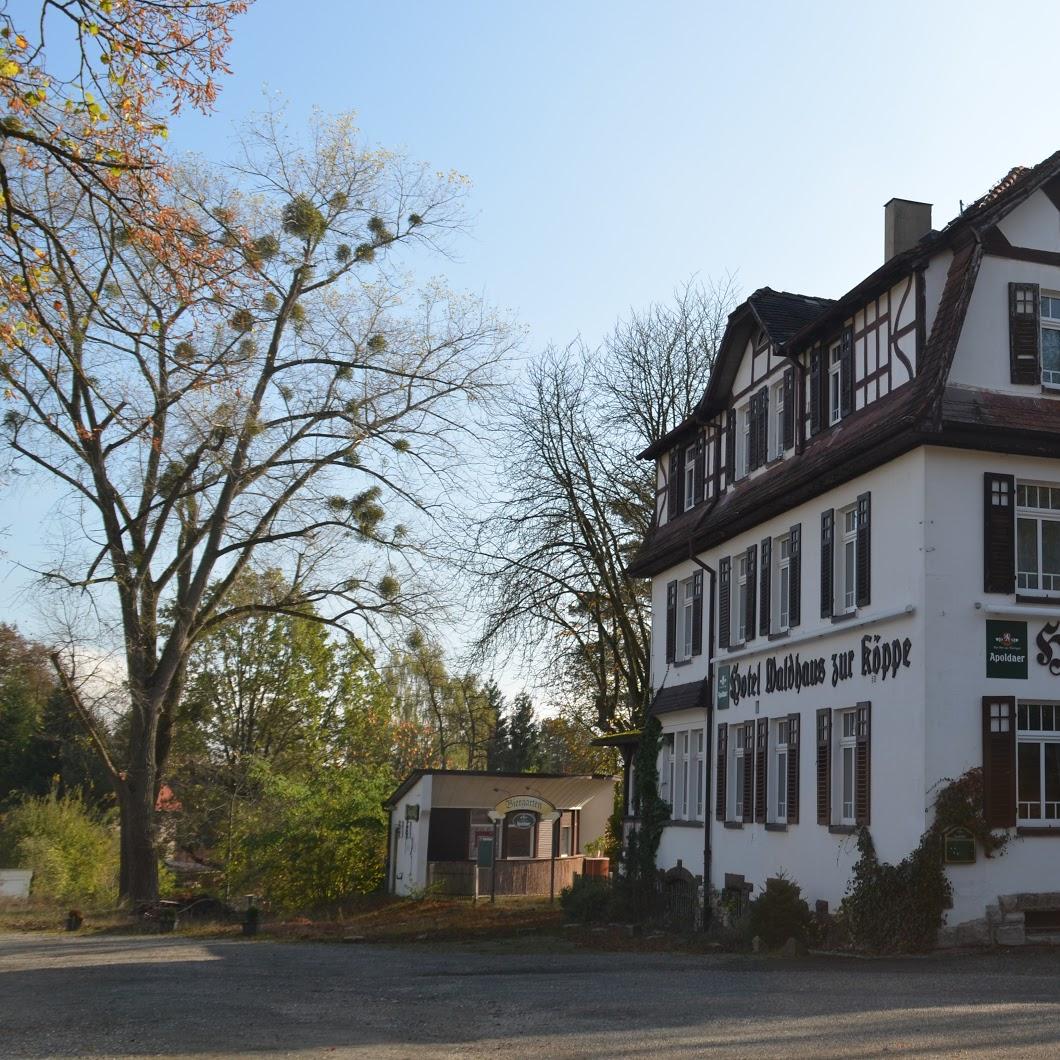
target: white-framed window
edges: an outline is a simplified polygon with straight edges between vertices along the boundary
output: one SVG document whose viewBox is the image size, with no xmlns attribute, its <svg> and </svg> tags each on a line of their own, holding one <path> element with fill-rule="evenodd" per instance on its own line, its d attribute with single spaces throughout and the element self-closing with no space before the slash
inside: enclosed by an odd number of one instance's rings
<svg viewBox="0 0 1060 1060">
<path fill-rule="evenodd" d="M 839 531 L 836 553 L 836 571 L 837 601 L 839 610 L 847 612 L 856 610 L 857 592 L 857 570 L 856 555 L 857 533 L 857 506 L 852 506 L 837 512 Z"/>
<path fill-rule="evenodd" d="M 686 511 L 695 506 L 695 481 L 697 448 L 694 443 L 686 448 L 684 459 L 684 507 Z"/>
<path fill-rule="evenodd" d="M 736 478 L 742 478 L 748 474 L 750 466 L 751 420 L 749 404 L 745 404 L 737 410 L 736 470 Z"/>
<path fill-rule="evenodd" d="M 696 818 L 700 820 L 704 819 L 705 805 L 705 732 L 702 728 L 693 731 L 694 743 L 694 767 L 696 779 L 695 789 L 696 793 Z"/>
<path fill-rule="evenodd" d="M 679 764 L 680 768 L 679 787 L 680 818 L 689 819 L 690 781 L 690 732 L 686 730 L 678 733 L 678 743 L 680 754 Z"/>
<path fill-rule="evenodd" d="M 747 612 L 746 601 L 748 589 L 748 561 L 746 552 L 735 558 L 735 575 L 733 579 L 731 595 L 732 603 L 731 629 L 735 631 L 736 637 L 736 643 L 743 644 L 746 640 L 746 616 Z"/>
<path fill-rule="evenodd" d="M 784 456 L 784 439 L 783 435 L 784 413 L 784 383 L 780 382 L 773 386 L 770 402 L 769 427 L 769 459 L 777 459 Z"/>
<path fill-rule="evenodd" d="M 1040 826 L 1060 820 L 1060 703 L 1033 703 L 1019 702 L 1017 709 L 1017 821 L 1019 825 Z"/>
<path fill-rule="evenodd" d="M 787 801 L 788 775 L 789 719 L 778 719 L 774 725 L 774 742 L 773 747 L 774 767 L 771 771 L 773 782 L 773 790 L 771 802 L 771 819 L 778 823 L 786 823 L 788 810 Z"/>
<path fill-rule="evenodd" d="M 791 581 L 791 542 L 790 535 L 785 535 L 775 540 L 773 547 L 776 569 L 774 584 L 774 604 L 773 625 L 775 631 L 781 632 L 789 629 L 790 623 Z"/>
<path fill-rule="evenodd" d="M 745 815 L 744 810 L 745 772 L 749 765 L 748 759 L 752 749 L 746 746 L 745 735 L 745 726 L 741 724 L 733 727 L 730 731 L 732 735 L 733 757 L 734 797 L 731 804 L 735 807 L 734 819 L 738 821 L 743 819 Z"/>
<path fill-rule="evenodd" d="M 839 825 L 855 825 L 856 759 L 856 710 L 846 710 L 839 713 L 837 729 L 839 758 L 838 785 Z"/>
<path fill-rule="evenodd" d="M 683 661 L 691 658 L 693 645 L 693 627 L 695 603 L 694 578 L 690 577 L 680 582 L 680 594 L 678 620 L 678 658 Z"/>
<path fill-rule="evenodd" d="M 829 361 L 828 395 L 829 403 L 828 413 L 829 419 L 829 424 L 836 424 L 841 417 L 841 343 L 836 343 L 830 348 Z"/>
<path fill-rule="evenodd" d="M 674 755 L 674 733 L 664 733 L 662 739 L 661 761 L 659 771 L 659 797 L 665 802 L 673 805 Z"/>
<path fill-rule="evenodd" d="M 571 824 L 562 824 L 560 828 L 559 843 L 559 857 L 567 857 L 573 854 L 572 844 L 573 830 Z"/>
<path fill-rule="evenodd" d="M 1060 294 L 1042 294 L 1040 298 L 1041 332 L 1041 382 L 1043 387 L 1060 389 Z M 1017 299 L 1020 293 L 1017 289 Z"/>
<path fill-rule="evenodd" d="M 1060 591 L 1060 486 L 1019 482 L 1016 487 L 1016 546 L 1017 590 L 1046 593 Z"/>
</svg>

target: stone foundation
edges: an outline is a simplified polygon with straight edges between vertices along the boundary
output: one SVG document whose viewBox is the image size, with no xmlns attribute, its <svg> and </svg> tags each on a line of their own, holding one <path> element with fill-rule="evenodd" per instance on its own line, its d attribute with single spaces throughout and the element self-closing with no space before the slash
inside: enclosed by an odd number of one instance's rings
<svg viewBox="0 0 1060 1060">
<path fill-rule="evenodd" d="M 1060 910 L 1060 892 L 1034 892 L 998 896 L 998 902 L 987 907 L 985 917 L 942 928 L 939 933 L 938 944 L 940 948 L 983 945 L 1014 946 L 1024 945 L 1027 941 L 1025 922 L 1025 912 Z M 1053 941 L 1053 936 L 1046 936 L 1041 941 Z"/>
</svg>

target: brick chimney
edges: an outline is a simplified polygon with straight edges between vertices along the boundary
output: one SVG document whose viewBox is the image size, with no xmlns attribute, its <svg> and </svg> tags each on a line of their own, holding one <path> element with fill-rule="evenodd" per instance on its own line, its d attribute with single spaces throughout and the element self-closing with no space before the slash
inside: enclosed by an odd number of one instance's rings
<svg viewBox="0 0 1060 1060">
<path fill-rule="evenodd" d="M 931 220 L 932 204 L 897 198 L 893 198 L 885 204 L 885 261 L 912 247 L 931 231 Z"/>
</svg>

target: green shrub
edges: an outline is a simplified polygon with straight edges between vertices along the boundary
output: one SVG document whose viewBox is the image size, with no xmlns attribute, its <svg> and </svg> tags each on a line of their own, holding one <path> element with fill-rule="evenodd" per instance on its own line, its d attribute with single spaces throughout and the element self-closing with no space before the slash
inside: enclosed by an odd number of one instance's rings
<svg viewBox="0 0 1060 1060">
<path fill-rule="evenodd" d="M 0 822 L 0 865 L 33 870 L 32 891 L 33 896 L 65 901 L 94 900 L 113 897 L 116 892 L 119 858 L 119 842 L 117 832 L 113 825 L 91 813 L 78 795 L 57 796 L 54 792 L 46 796 L 27 799 L 5 814 Z"/>
<path fill-rule="evenodd" d="M 805 945 L 812 940 L 814 921 L 813 916 L 796 883 L 781 874 L 767 881 L 765 890 L 749 904 L 748 927 L 752 937 L 758 936 L 768 948 L 775 949 L 784 945 L 790 937 Z"/>
<path fill-rule="evenodd" d="M 569 919 L 583 923 L 601 922 L 610 919 L 612 903 L 612 889 L 609 881 L 598 877 L 577 876 L 570 886 L 563 888 L 560 895 L 561 908 Z"/>
</svg>

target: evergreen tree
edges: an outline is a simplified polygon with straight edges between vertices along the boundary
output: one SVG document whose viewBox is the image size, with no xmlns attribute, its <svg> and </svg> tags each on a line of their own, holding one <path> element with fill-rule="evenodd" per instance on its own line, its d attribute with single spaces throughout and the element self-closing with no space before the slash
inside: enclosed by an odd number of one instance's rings
<svg viewBox="0 0 1060 1060">
<path fill-rule="evenodd" d="M 490 710 L 494 720 L 487 750 L 487 769 L 492 772 L 503 772 L 507 769 L 511 753 L 511 747 L 506 710 L 505 698 L 495 682 L 490 681 L 485 690 Z"/>
<path fill-rule="evenodd" d="M 522 691 L 513 701 L 511 718 L 508 724 L 510 752 L 508 765 L 511 772 L 534 772 L 540 769 L 541 750 L 540 745 L 540 728 L 534 717 L 533 703 L 528 693 Z"/>
</svg>

